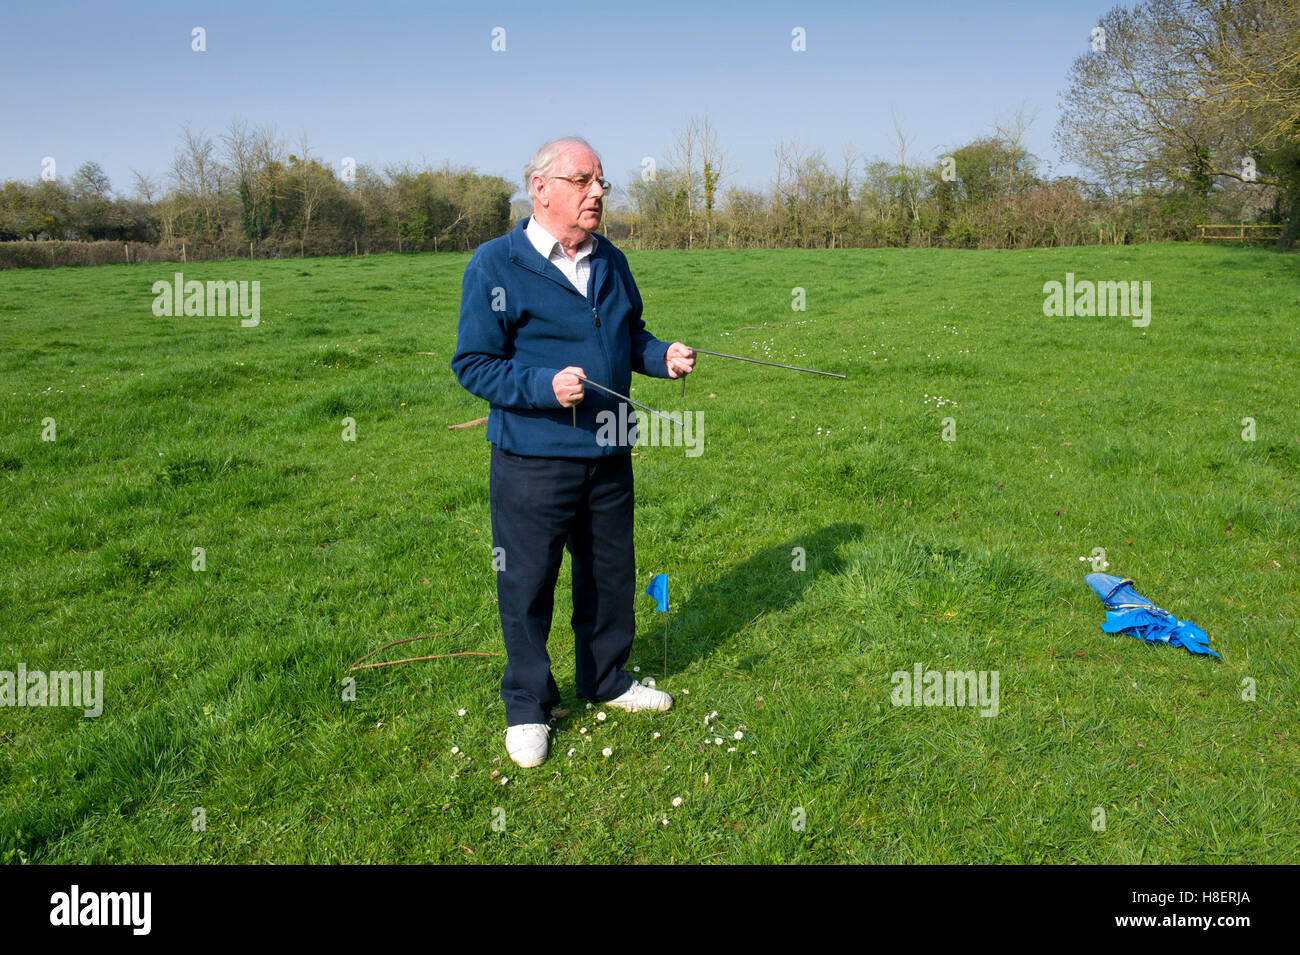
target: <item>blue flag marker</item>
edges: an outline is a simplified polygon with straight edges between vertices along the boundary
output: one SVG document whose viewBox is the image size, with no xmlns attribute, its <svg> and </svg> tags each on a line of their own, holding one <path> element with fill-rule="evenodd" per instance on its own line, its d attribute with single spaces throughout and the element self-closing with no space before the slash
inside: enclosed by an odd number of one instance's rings
<svg viewBox="0 0 1300 955">
<path fill-rule="evenodd" d="M 669 608 L 667 590 L 667 575 L 662 573 L 654 576 L 646 590 L 645 594 L 654 598 L 657 604 L 657 611 L 667 613 Z M 665 615 L 664 648 L 664 663 L 663 676 L 667 677 L 668 659 L 668 617 Z"/>
<path fill-rule="evenodd" d="M 666 574 L 657 574 L 651 580 L 645 594 L 654 598 L 657 603 L 657 611 L 668 612 L 667 579 Z"/>
<path fill-rule="evenodd" d="M 1164 643 L 1183 647 L 1192 653 L 1221 658 L 1219 654 L 1209 647 L 1209 637 L 1191 621 L 1180 621 L 1173 615 L 1157 607 L 1134 590 L 1132 580 L 1099 573 L 1086 575 L 1085 581 L 1106 607 L 1106 619 L 1100 628 L 1106 633 L 1121 632 L 1150 643 Z"/>
</svg>

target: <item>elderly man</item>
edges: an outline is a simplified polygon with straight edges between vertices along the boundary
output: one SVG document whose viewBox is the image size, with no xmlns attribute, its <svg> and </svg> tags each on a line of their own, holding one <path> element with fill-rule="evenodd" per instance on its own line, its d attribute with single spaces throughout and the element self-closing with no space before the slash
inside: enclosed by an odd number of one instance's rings
<svg viewBox="0 0 1300 955">
<path fill-rule="evenodd" d="M 609 186 L 596 152 L 582 139 L 566 138 L 543 145 L 524 169 L 534 213 L 506 235 L 479 246 L 464 274 L 457 349 L 450 366 L 464 388 L 491 403 L 486 437 L 492 444 L 489 474 L 492 533 L 500 619 L 508 659 L 500 688 L 507 715 L 506 748 L 520 767 L 539 766 L 549 753 L 551 710 L 560 699 L 546 647 L 563 548 L 571 554 L 576 696 L 624 710 L 667 710 L 673 704 L 669 694 L 641 684 L 624 671 L 634 636 L 635 562 L 633 540 L 633 474 L 629 446 L 598 439 L 603 425 L 630 411 L 604 392 L 583 387 L 586 378 L 627 395 L 632 371 L 657 378 L 677 378 L 693 369 L 694 352 L 683 344 L 660 342 L 644 328 L 642 301 L 623 253 L 596 232 Z"/>
</svg>

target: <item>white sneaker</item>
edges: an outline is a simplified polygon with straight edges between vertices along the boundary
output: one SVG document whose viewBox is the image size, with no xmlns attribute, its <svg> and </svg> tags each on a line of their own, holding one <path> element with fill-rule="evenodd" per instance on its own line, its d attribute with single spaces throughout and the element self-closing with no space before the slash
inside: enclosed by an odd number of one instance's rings
<svg viewBox="0 0 1300 955">
<path fill-rule="evenodd" d="M 546 724 L 531 723 L 508 726 L 506 734 L 506 748 L 512 760 L 522 768 L 531 768 L 542 764 L 548 756 L 550 727 Z"/>
<path fill-rule="evenodd" d="M 605 701 L 605 705 L 633 712 L 642 710 L 665 711 L 671 708 L 673 704 L 672 698 L 668 693 L 642 685 L 638 681 L 634 680 L 626 692 L 617 698 Z"/>
</svg>

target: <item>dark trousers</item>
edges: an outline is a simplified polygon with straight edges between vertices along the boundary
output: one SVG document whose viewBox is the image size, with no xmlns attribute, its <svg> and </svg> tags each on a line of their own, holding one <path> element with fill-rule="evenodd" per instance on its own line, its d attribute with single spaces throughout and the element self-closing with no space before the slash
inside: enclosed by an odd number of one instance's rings
<svg viewBox="0 0 1300 955">
<path fill-rule="evenodd" d="M 546 646 L 552 620 L 555 587 L 566 546 L 571 556 L 573 614 L 570 621 L 575 635 L 575 696 L 599 702 L 620 696 L 633 682 L 624 669 L 634 636 L 635 562 L 633 536 L 633 474 L 630 455 L 621 454 L 595 459 L 523 457 L 492 446 L 490 469 L 490 504 L 494 557 L 498 562 L 497 589 L 500 618 L 508 661 L 500 687 L 509 725 L 547 722 L 551 709 L 560 699 Z"/>
</svg>

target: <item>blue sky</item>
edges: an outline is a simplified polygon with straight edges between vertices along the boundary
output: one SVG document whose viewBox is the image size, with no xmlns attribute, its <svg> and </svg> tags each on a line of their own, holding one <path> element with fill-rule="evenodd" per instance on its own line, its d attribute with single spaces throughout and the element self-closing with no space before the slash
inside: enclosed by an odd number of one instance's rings
<svg viewBox="0 0 1300 955">
<path fill-rule="evenodd" d="M 1060 94 L 1072 59 L 1088 50 L 1090 30 L 1114 0 L 897 0 L 886 2 L 581 4 L 552 0 L 524 3 L 286 2 L 52 2 L 8 4 L 0 34 L 0 65 L 11 86 L 0 119 L 0 180 L 38 177 L 43 156 L 54 156 L 62 178 L 88 158 L 101 163 L 118 191 L 129 191 L 132 168 L 162 179 L 185 123 L 216 138 L 235 117 L 274 125 L 293 143 L 305 131 L 316 156 L 335 165 L 347 155 L 362 163 L 449 161 L 517 180 L 528 156 L 544 140 L 574 133 L 588 137 L 602 154 L 606 175 L 620 185 L 640 170 L 643 156 L 662 159 L 673 135 L 690 117 L 708 114 L 732 168 L 730 183 L 761 189 L 774 174 L 773 147 L 784 138 L 823 150 L 833 165 L 848 142 L 866 156 L 893 157 L 893 115 L 898 116 L 918 157 L 931 159 L 986 132 L 1021 107 L 1038 113 L 1027 144 L 1059 172 L 1074 171 L 1051 143 Z M 191 51 L 191 29 L 205 28 L 207 52 Z M 806 30 L 806 52 L 791 50 L 793 28 Z M 505 52 L 491 50 L 493 27 L 505 28 Z"/>
</svg>

